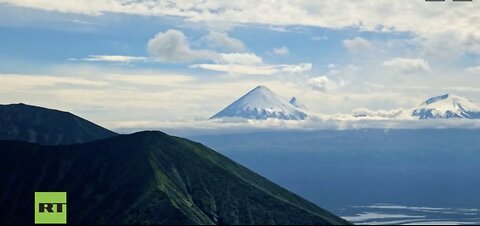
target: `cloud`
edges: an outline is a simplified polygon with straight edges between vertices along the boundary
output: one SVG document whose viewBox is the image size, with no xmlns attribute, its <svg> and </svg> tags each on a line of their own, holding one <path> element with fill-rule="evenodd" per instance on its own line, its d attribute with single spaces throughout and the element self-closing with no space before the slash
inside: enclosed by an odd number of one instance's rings
<svg viewBox="0 0 480 226">
<path fill-rule="evenodd" d="M 264 64 L 262 58 L 254 53 L 242 52 L 220 53 L 212 50 L 204 49 L 192 49 L 186 37 L 183 32 L 174 29 L 170 29 L 164 32 L 160 32 L 154 37 L 148 41 L 148 51 L 151 57 L 138 57 L 114 55 L 91 55 L 81 60 L 88 61 L 96 61 L 119 62 L 126 63 L 144 61 L 156 61 L 172 63 L 188 63 L 198 61 L 205 61 L 213 63 L 190 64 L 190 68 L 199 68 L 212 71 L 225 72 L 232 74 L 263 75 L 269 75 L 281 73 L 300 73 L 308 71 L 312 69 L 312 64 L 308 63 L 270 65 Z M 202 39 L 212 43 L 240 47 L 240 42 L 243 49 L 243 44 L 238 40 L 230 38 L 226 33 L 211 32 Z M 279 54 L 287 54 L 288 50 L 285 46 L 275 50 Z"/>
<path fill-rule="evenodd" d="M 307 83 L 312 89 L 324 92 L 327 90 L 327 86 L 330 81 L 326 76 L 319 76 L 321 77 L 310 78 Z"/>
<path fill-rule="evenodd" d="M 324 35 L 322 36 L 315 36 L 311 38 L 311 40 L 316 41 L 321 41 L 328 40 L 328 36 Z"/>
<path fill-rule="evenodd" d="M 222 64 L 241 64 L 243 65 L 258 64 L 262 63 L 262 59 L 253 53 L 241 53 L 237 52 L 233 53 L 219 53 L 213 50 L 201 49 L 193 49 L 191 48 L 186 36 L 181 31 L 170 29 L 165 32 L 160 32 L 153 38 L 148 41 L 148 50 L 150 55 L 154 60 L 158 60 L 162 62 L 179 63 L 185 63 L 197 61 L 210 61 Z M 205 40 L 215 41 L 217 45 L 236 45 L 237 41 L 241 43 L 240 41 L 229 38 L 225 33 L 214 33 L 210 32 L 206 37 Z M 218 40 L 223 39 L 222 42 Z"/>
<path fill-rule="evenodd" d="M 480 55 L 480 31 L 470 31 L 471 26 L 476 26 L 479 21 L 473 22 L 475 18 L 470 21 L 463 21 L 457 28 L 449 27 L 428 36 L 418 36 L 413 39 L 417 46 L 421 47 L 420 49 L 421 53 L 435 58 L 439 58 L 439 60 L 446 60 L 459 57 L 466 54 Z M 459 19 L 452 19 L 451 21 L 456 21 Z"/>
<path fill-rule="evenodd" d="M 411 115 L 408 115 L 408 111 L 404 109 L 381 110 L 374 111 L 364 108 L 358 108 L 353 111 L 352 116 L 355 117 L 360 118 L 381 119 L 398 119 L 401 117 L 405 119 L 412 119 Z"/>
<path fill-rule="evenodd" d="M 421 58 L 394 58 L 383 62 L 383 66 L 391 68 L 399 72 L 407 74 L 415 73 L 430 72 L 431 70 L 428 62 Z"/>
<path fill-rule="evenodd" d="M 215 48 L 230 51 L 234 51 L 241 52 L 245 51 L 246 48 L 244 44 L 241 40 L 230 37 L 227 33 L 212 31 L 210 31 L 207 35 L 202 38 L 202 41 L 206 43 L 206 45 L 210 47 L 211 48 Z"/>
<path fill-rule="evenodd" d="M 480 66 L 472 66 L 474 67 L 469 67 L 465 69 L 467 72 L 474 74 L 480 74 Z"/>
<path fill-rule="evenodd" d="M 148 51 L 151 57 L 163 62 L 181 63 L 202 60 L 218 61 L 220 58 L 219 54 L 213 51 L 200 49 L 201 50 L 197 50 L 191 49 L 190 45 L 185 35 L 181 31 L 170 29 L 165 32 L 160 32 L 153 38 L 148 41 Z"/>
<path fill-rule="evenodd" d="M 134 1 L 114 0 L 79 1 L 69 0 L 58 1 L 40 0 L 26 0 L 22 1 L 14 0 L 1 0 L 0 3 L 49 11 L 93 15 L 100 15 L 108 13 L 114 13 L 135 14 L 153 16 L 169 16 L 181 18 L 187 22 L 196 22 L 204 24 L 215 23 L 236 25 L 253 24 L 265 25 L 269 27 L 308 26 L 334 29 L 355 28 L 361 31 L 392 32 L 404 32 L 412 35 L 419 41 L 420 45 L 431 50 L 439 49 L 443 46 L 447 46 L 457 52 L 472 52 L 480 55 L 480 25 L 478 16 L 479 10 L 477 4 L 460 4 L 453 2 L 443 2 L 439 4 L 415 0 L 404 1 L 376 0 L 359 1 L 355 0 L 348 0 L 332 4 L 328 1 L 297 0 L 294 5 L 287 1 L 276 1 L 274 5 L 269 1 L 247 1 L 237 2 L 218 0 L 208 0 L 199 4 L 195 1 L 165 1 L 143 0 Z M 446 39 L 446 34 L 450 34 Z"/>
<path fill-rule="evenodd" d="M 158 86 L 162 86 L 175 85 L 188 82 L 192 82 L 196 79 L 192 76 L 180 75 L 137 75 L 115 74 L 109 74 L 104 76 L 105 80 L 113 82 L 122 82 L 137 85 Z"/>
<path fill-rule="evenodd" d="M 276 48 L 273 49 L 273 53 L 277 55 L 284 56 L 288 55 L 289 53 L 289 49 L 287 47 L 283 46 L 282 47 Z"/>
<path fill-rule="evenodd" d="M 91 69 L 82 69 L 77 65 L 63 69 L 59 69 L 54 73 L 46 75 L 38 74 L 0 74 L 0 83 L 2 87 L 0 93 L 0 103 L 16 103 L 20 102 L 66 110 L 71 110 L 85 117 L 95 119 L 100 123 L 107 123 L 111 120 L 123 120 L 135 118 L 143 118 L 159 120 L 179 117 L 184 114 L 193 114 L 188 110 L 196 109 L 192 112 L 202 112 L 209 105 L 206 100 L 210 94 L 199 91 L 197 78 L 199 77 L 172 73 L 147 70 L 129 69 L 118 71 L 103 67 L 95 67 Z M 210 113 L 204 111 L 201 115 Z M 196 103 L 202 103 L 201 107 Z M 204 94 L 207 98 L 203 99 Z"/>
<path fill-rule="evenodd" d="M 338 82 L 330 79 L 326 76 L 320 76 L 316 77 L 312 77 L 307 80 L 307 85 L 312 89 L 318 91 L 324 92 L 345 86 L 347 82 L 341 79 Z"/>
<path fill-rule="evenodd" d="M 62 77 L 47 75 L 39 75 L 17 74 L 0 74 L 0 82 L 2 85 L 2 92 L 10 91 L 8 92 L 18 91 L 26 91 L 33 90 L 41 88 L 48 88 L 57 87 L 63 85 L 90 87 L 104 87 L 108 85 L 108 82 L 85 78 L 73 77 Z"/>
<path fill-rule="evenodd" d="M 363 38 L 359 37 L 354 37 L 356 38 L 343 40 L 343 44 L 345 48 L 346 48 L 352 53 L 360 53 L 364 51 L 368 50 L 372 48 L 372 44 L 367 40 Z"/>
<path fill-rule="evenodd" d="M 302 64 L 291 65 L 287 64 L 275 65 L 253 65 L 231 64 L 196 64 L 189 66 L 192 68 L 201 68 L 207 70 L 217 71 L 222 72 L 226 72 L 232 74 L 257 75 L 271 75 L 281 73 L 300 73 L 310 71 L 312 67 L 312 64 L 306 63 L 300 63 Z"/>
<path fill-rule="evenodd" d="M 263 59 L 253 53 L 223 53 L 219 55 L 222 57 L 219 59 L 219 63 L 230 64 L 253 65 L 256 64 L 261 64 Z"/>
<path fill-rule="evenodd" d="M 230 118 L 211 120 L 188 120 L 166 121 L 119 121 L 109 123 L 110 127 L 123 132 L 132 132 L 140 130 L 153 129 L 160 129 L 168 133 L 184 136 L 188 136 L 198 134 L 215 134 L 238 133 L 248 132 L 288 130 L 297 131 L 302 130 L 306 131 L 319 130 L 338 130 L 361 129 L 431 129 L 460 128 L 476 129 L 480 128 L 480 121 L 463 120 L 459 119 L 445 120 L 411 120 L 389 119 L 368 119 L 347 117 L 343 119 L 333 116 L 312 116 L 304 120 L 281 120 L 277 119 L 257 120 L 253 120 L 238 118 Z"/>
<path fill-rule="evenodd" d="M 125 55 L 89 55 L 88 57 L 81 59 L 80 59 L 78 60 L 88 61 L 111 62 L 128 63 L 135 62 L 139 62 L 146 61 L 149 59 L 146 57 L 124 56 Z M 73 60 L 77 60 L 79 59 L 70 59 Z"/>
<path fill-rule="evenodd" d="M 88 57 L 80 59 L 69 59 L 74 61 L 79 60 L 97 62 L 108 62 L 129 63 L 136 62 L 157 61 L 171 63 L 185 63 L 197 61 L 209 61 L 224 64 L 243 64 L 247 65 L 254 64 L 262 64 L 262 58 L 252 53 L 237 52 L 231 53 L 220 53 L 212 50 L 204 49 L 192 49 L 184 33 L 178 30 L 170 29 L 166 31 L 157 33 L 156 36 L 149 40 L 147 46 L 150 57 L 146 57 L 117 55 L 89 55 Z M 236 49 L 244 49 L 243 43 L 240 40 L 232 39 L 226 33 L 211 32 L 202 39 L 207 40 L 210 45 L 214 44 L 219 46 L 230 47 Z"/>
<path fill-rule="evenodd" d="M 82 88 L 92 91 L 96 89 L 105 90 L 107 86 L 111 89 L 115 89 L 115 87 L 121 87 L 123 90 L 125 84 L 142 86 L 160 86 L 165 87 L 194 82 L 196 78 L 194 76 L 190 76 L 178 74 L 170 74 L 129 72 L 123 73 L 107 72 L 91 71 L 82 76 L 69 71 L 75 76 L 55 75 L 29 74 L 0 74 L 0 82 L 2 85 L 2 91 L 14 93 L 18 91 L 27 93 L 40 92 L 43 90 L 50 90 L 54 92 L 57 90 L 62 90 Z M 10 96 L 6 92 L 4 96 Z M 78 73 L 82 74 L 85 72 L 80 72 Z"/>
</svg>

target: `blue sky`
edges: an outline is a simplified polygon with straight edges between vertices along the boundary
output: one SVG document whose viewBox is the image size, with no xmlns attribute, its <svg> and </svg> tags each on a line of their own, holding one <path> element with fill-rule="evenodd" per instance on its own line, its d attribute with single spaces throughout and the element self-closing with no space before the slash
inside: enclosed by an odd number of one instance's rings
<svg viewBox="0 0 480 226">
<path fill-rule="evenodd" d="M 120 15 L 111 15 L 93 19 L 99 25 L 80 25 L 76 22 L 64 23 L 65 29 L 39 27 L 30 24 L 25 27 L 3 26 L 0 31 L 2 38 L 1 52 L 3 58 L 24 61 L 41 65 L 71 63 L 67 60 L 72 58 L 79 59 L 92 55 L 115 55 L 144 56 L 148 55 L 146 43 L 159 32 L 165 31 L 169 29 L 176 29 L 186 34 L 193 48 L 209 48 L 201 41 L 202 37 L 208 35 L 210 30 L 206 28 L 183 27 L 179 24 L 175 26 L 168 22 L 177 20 L 160 17 L 127 16 L 124 18 Z M 294 62 L 310 62 L 319 65 L 327 65 L 334 62 L 345 63 L 345 58 L 349 56 L 339 40 L 358 35 L 355 30 L 339 32 L 318 28 L 304 28 L 298 31 L 275 31 L 270 28 L 257 26 L 247 27 L 242 26 L 226 32 L 229 36 L 241 40 L 248 50 L 262 57 L 265 63 L 280 64 L 288 64 Z M 162 64 L 162 62 L 154 63 L 140 63 L 133 65 L 137 68 L 157 68 L 161 69 L 168 68 L 184 69 L 186 64 Z M 286 56 L 274 54 L 273 48 L 287 47 L 290 52 Z M 92 26 L 86 31 L 81 29 L 74 31 L 70 30 L 69 26 Z M 365 34 L 375 38 L 385 39 L 382 34 Z M 7 65 L 2 65 L 8 70 Z M 314 40 L 318 37 L 322 40 Z"/>
<path fill-rule="evenodd" d="M 344 1 L 336 3 L 324 1 L 254 1 L 228 2 L 222 1 L 140 1 L 104 0 L 94 1 L 0 0 L 0 103 L 23 102 L 71 111 L 112 127 L 162 121 L 174 122 L 178 120 L 206 119 L 257 85 L 264 84 L 286 99 L 295 96 L 318 114 L 349 114 L 356 109 L 386 110 L 413 107 L 428 97 L 448 93 L 464 96 L 476 102 L 480 102 L 480 8 L 477 2 L 467 3 L 430 3 L 414 0 L 398 2 L 390 1 Z"/>
</svg>

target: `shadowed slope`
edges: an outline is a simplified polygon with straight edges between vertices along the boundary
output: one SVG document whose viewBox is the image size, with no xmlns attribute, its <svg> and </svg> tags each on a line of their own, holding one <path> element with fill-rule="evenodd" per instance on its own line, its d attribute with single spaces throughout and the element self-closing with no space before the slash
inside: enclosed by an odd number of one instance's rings
<svg viewBox="0 0 480 226">
<path fill-rule="evenodd" d="M 22 104 L 11 104 L 9 105 L 0 105 L 0 140 L 16 140 L 48 145 L 67 144 L 83 143 L 106 138 L 118 135 L 113 132 L 70 113 L 56 110 L 33 106 Z"/>
<path fill-rule="evenodd" d="M 0 188 L 0 199 L 3 223 L 33 223 L 33 191 L 66 191 L 68 195 L 68 223 L 79 224 L 254 224 L 344 224 L 348 223 L 313 204 L 282 188 L 225 157 L 202 145 L 182 138 L 172 137 L 160 132 L 142 132 L 130 135 L 125 135 L 85 144 L 66 146 L 41 146 L 19 142 L 7 141 L 0 142 L 0 179 L 5 183 Z"/>
</svg>

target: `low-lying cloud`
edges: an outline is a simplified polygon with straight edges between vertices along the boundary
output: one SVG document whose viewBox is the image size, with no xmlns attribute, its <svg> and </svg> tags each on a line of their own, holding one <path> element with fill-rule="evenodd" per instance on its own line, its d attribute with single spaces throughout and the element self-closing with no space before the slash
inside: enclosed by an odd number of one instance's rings
<svg viewBox="0 0 480 226">
<path fill-rule="evenodd" d="M 138 121 L 116 122 L 110 122 L 109 127 L 120 132 L 132 132 L 140 130 L 155 129 L 178 135 L 212 134 L 241 133 L 259 131 L 294 130 L 304 130 L 308 131 L 321 130 L 344 130 L 367 129 L 444 129 L 451 128 L 474 129 L 480 129 L 480 120 L 456 119 L 433 119 L 429 120 L 407 119 L 373 119 L 357 118 L 345 115 L 341 116 L 337 115 L 329 116 L 312 116 L 304 120 L 281 120 L 277 119 L 257 120 L 253 120 L 241 118 L 229 118 L 210 120 L 205 119 L 178 121 Z"/>
</svg>

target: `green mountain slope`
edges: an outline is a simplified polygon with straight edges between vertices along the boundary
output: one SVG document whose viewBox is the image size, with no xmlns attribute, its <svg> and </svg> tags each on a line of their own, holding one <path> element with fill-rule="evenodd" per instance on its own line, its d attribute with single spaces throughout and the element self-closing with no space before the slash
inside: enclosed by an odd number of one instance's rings
<svg viewBox="0 0 480 226">
<path fill-rule="evenodd" d="M 344 220 L 333 215 L 317 206 L 278 186 L 244 167 L 200 144 L 181 138 L 169 136 L 160 132 L 141 132 L 130 135 L 124 135 L 84 144 L 65 146 L 43 146 L 15 141 L 0 141 L 0 179 L 3 184 L 0 188 L 0 210 L 2 214 L 0 223 L 14 223 L 31 224 L 33 220 L 33 195 L 35 191 L 66 191 L 68 202 L 68 223 L 77 224 L 321 224 L 348 224 Z"/>
<path fill-rule="evenodd" d="M 118 135 L 117 134 L 79 117 L 67 112 L 22 104 L 11 104 L 9 105 L 0 105 L 0 140 L 17 140 L 48 145 L 83 143 L 106 138 Z"/>
</svg>

